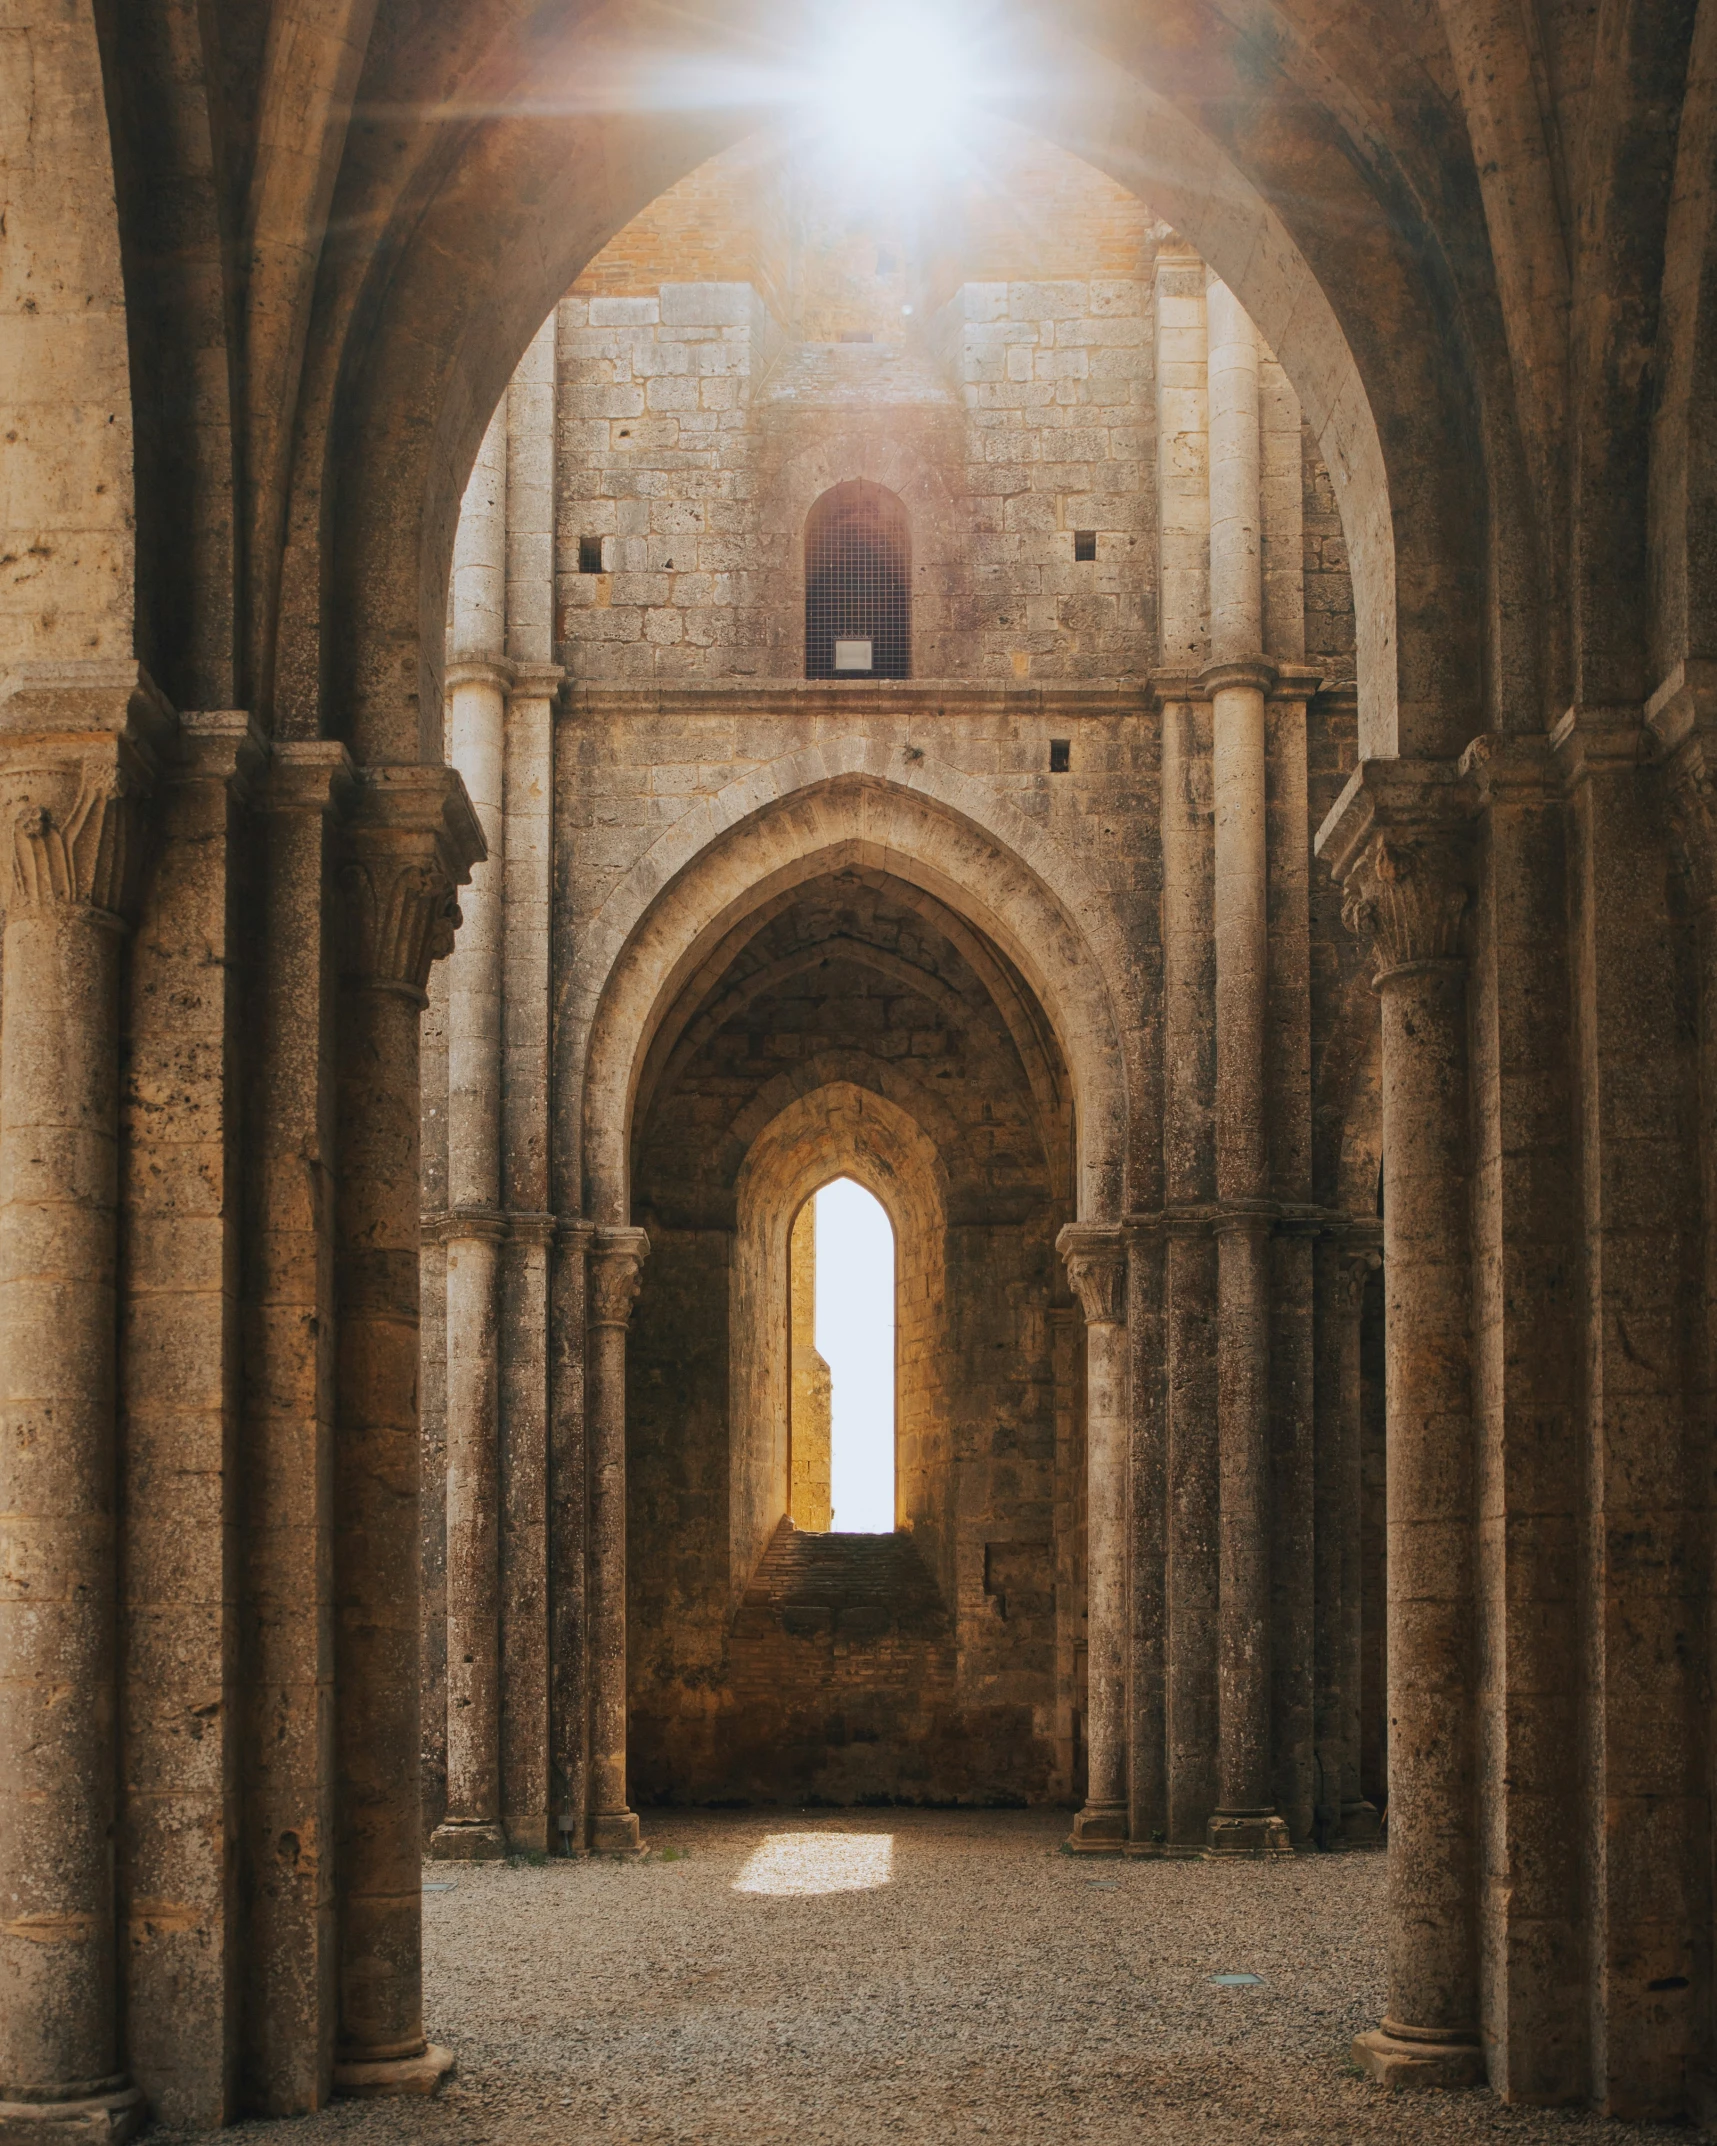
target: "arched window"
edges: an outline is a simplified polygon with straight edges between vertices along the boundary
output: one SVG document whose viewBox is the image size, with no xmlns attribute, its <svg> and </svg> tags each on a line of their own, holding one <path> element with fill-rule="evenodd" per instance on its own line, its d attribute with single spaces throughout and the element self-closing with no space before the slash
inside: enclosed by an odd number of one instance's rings
<svg viewBox="0 0 1717 2146">
<path fill-rule="evenodd" d="M 861 479 L 831 487 L 812 507 L 806 526 L 806 678 L 857 677 L 904 679 L 911 675 L 910 539 L 904 507 L 896 494 Z"/>
</svg>

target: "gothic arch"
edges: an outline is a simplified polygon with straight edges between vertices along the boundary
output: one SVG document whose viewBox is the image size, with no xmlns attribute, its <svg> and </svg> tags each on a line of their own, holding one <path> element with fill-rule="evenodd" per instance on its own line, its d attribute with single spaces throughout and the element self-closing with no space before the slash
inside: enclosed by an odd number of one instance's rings
<svg viewBox="0 0 1717 2146">
<path fill-rule="evenodd" d="M 849 864 L 870 865 L 926 890 L 995 941 L 1037 994 L 1068 1064 L 1079 1122 L 1078 1214 L 1085 1220 L 1117 1220 L 1143 1164 L 1130 1151 L 1128 1096 L 1144 1093 L 1143 1037 L 1119 1010 L 1143 1004 L 1144 989 L 1109 900 L 1061 845 L 981 782 L 926 753 L 912 762 L 880 741 L 848 737 L 770 763 L 687 811 L 621 881 L 585 929 L 559 1011 L 560 1166 L 568 1186 L 584 1185 L 585 1212 L 601 1223 L 624 1221 L 629 1212 L 629 1128 L 638 1082 L 657 1029 L 706 951 L 744 915 L 783 889 Z"/>
<path fill-rule="evenodd" d="M 949 1438 L 939 1369 L 945 1357 L 947 1173 L 939 1148 L 915 1117 L 893 1100 L 849 1080 L 835 1079 L 795 1096 L 755 1133 L 739 1175 L 733 1286 L 730 1295 L 731 1577 L 736 1594 L 743 1589 L 787 1504 L 789 1417 L 785 1349 L 789 1235 L 803 1200 L 837 1176 L 850 1176 L 876 1198 L 889 1216 L 896 1240 L 898 1514 L 921 1538 L 926 1561 L 948 1589 L 946 1566 Z"/>
<path fill-rule="evenodd" d="M 1290 373 L 1335 481 L 1358 600 L 1362 740 L 1367 754 L 1456 751 L 1483 722 L 1487 560 L 1513 543 L 1511 478 L 1501 446 L 1486 449 L 1472 351 L 1449 325 L 1452 304 L 1495 302 L 1481 266 L 1457 297 L 1430 236 L 1401 229 L 1331 140 L 1319 140 L 1320 191 L 1303 160 L 1279 189 L 1307 228 L 1291 230 L 1272 204 L 1273 174 L 1250 179 L 1220 141 L 1214 113 L 1165 69 L 1161 91 L 1124 66 L 1054 39 L 1043 50 L 1054 88 L 1015 115 L 1108 174 L 1173 221 L 1234 289 Z M 489 413 L 540 322 L 583 265 L 644 203 L 746 130 L 741 121 L 682 126 L 686 150 L 675 156 L 653 122 L 586 113 L 553 127 L 512 113 L 475 126 L 390 268 L 389 287 L 376 295 L 374 354 L 334 415 L 335 381 L 326 382 L 328 423 L 311 428 L 345 443 L 338 470 L 326 443 L 306 460 L 300 526 L 326 528 L 343 551 L 343 569 L 328 580 L 345 609 L 327 631 L 330 688 L 362 759 L 436 757 L 444 594 L 459 500 Z M 1296 48 L 1290 58 L 1319 75 L 1316 94 L 1335 99 L 1337 124 L 1365 130 L 1363 102 Z M 1393 49 L 1365 60 L 1399 96 L 1420 79 L 1410 56 Z M 1311 262 L 1347 262 L 1342 318 Z M 357 502 L 350 514 L 330 511 L 335 484 Z M 577 37 L 558 47 L 557 64 L 574 65 Z M 1473 440 L 1474 455 L 1450 454 L 1450 439 Z"/>
</svg>

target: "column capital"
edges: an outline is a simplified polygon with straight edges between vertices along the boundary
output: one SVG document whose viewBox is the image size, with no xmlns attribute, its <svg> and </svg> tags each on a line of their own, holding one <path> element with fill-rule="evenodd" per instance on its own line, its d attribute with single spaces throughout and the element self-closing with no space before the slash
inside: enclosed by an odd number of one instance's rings
<svg viewBox="0 0 1717 2146">
<path fill-rule="evenodd" d="M 1124 1231 L 1121 1225 L 1077 1223 L 1066 1224 L 1059 1233 L 1055 1244 L 1065 1266 L 1071 1286 L 1079 1299 L 1087 1325 L 1126 1324 L 1127 1252 Z"/>
<path fill-rule="evenodd" d="M 481 830 L 457 771 L 443 766 L 398 766 L 358 768 L 344 832 L 345 859 L 339 873 L 345 931 L 345 972 L 349 982 L 401 992 L 423 1003 L 430 964 L 450 952 L 459 921 L 456 892 L 487 854 Z"/>
<path fill-rule="evenodd" d="M 1148 685 L 1149 700 L 1153 710 L 1160 711 L 1166 704 L 1202 701 L 1207 697 L 1203 689 L 1201 673 L 1191 670 L 1160 668 L 1150 674 Z"/>
<path fill-rule="evenodd" d="M 590 1285 L 588 1318 L 591 1326 L 627 1329 L 641 1283 L 643 1263 L 651 1249 L 647 1232 L 639 1227 L 597 1227 L 590 1245 Z"/>
<path fill-rule="evenodd" d="M 1414 969 L 1459 962 L 1461 925 L 1468 904 L 1471 790 L 1454 762 L 1362 761 L 1320 828 L 1315 847 L 1344 891 L 1343 918 L 1349 929 L 1374 939 L 1377 983 Z"/>
<path fill-rule="evenodd" d="M 218 782 L 228 787 L 243 804 L 255 804 L 266 791 L 269 767 L 269 744 L 250 713 L 243 710 L 183 711 L 179 717 L 174 762 L 163 779 L 176 782 Z"/>
<path fill-rule="evenodd" d="M 1199 677 L 1199 699 L 1212 700 L 1217 693 L 1227 690 L 1250 689 L 1268 696 L 1274 691 L 1277 681 L 1277 667 L 1262 657 L 1213 663 Z"/>
<path fill-rule="evenodd" d="M 145 673 L 134 663 L 20 665 L 0 682 L 0 807 L 10 831 L 12 906 L 19 911 L 77 910 L 118 923 L 128 923 L 137 897 L 146 833 L 142 812 L 174 744 L 178 720 Z"/>
<path fill-rule="evenodd" d="M 1325 674 L 1321 666 L 1283 661 L 1274 664 L 1274 684 L 1269 690 L 1269 698 L 1281 702 L 1308 702 L 1321 690 Z"/>
<path fill-rule="evenodd" d="M 446 664 L 443 675 L 443 691 L 449 694 L 460 686 L 474 684 L 485 685 L 503 694 L 512 692 L 518 667 L 507 659 L 477 656 L 456 656 Z"/>
<path fill-rule="evenodd" d="M 343 815 L 356 788 L 357 770 L 344 743 L 323 739 L 287 739 L 273 741 L 269 750 L 266 781 L 259 793 L 260 808 L 268 812 L 318 813 L 331 819 Z"/>
<path fill-rule="evenodd" d="M 1582 704 L 1569 707 L 1549 730 L 1549 743 L 1570 793 L 1596 775 L 1630 772 L 1655 756 L 1655 739 L 1645 723 L 1643 710 L 1635 704 L 1606 705 Z"/>
<path fill-rule="evenodd" d="M 553 698 L 568 675 L 565 667 L 554 663 L 544 663 L 516 660 L 511 664 L 512 678 L 508 691 L 509 699 L 540 698 Z"/>
</svg>

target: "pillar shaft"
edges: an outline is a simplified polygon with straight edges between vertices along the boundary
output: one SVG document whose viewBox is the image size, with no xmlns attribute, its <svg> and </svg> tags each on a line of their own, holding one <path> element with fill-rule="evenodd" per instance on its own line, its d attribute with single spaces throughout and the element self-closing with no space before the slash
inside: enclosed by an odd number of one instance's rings
<svg viewBox="0 0 1717 2146">
<path fill-rule="evenodd" d="M 634 1853 L 640 1846 L 638 1819 L 629 1807 L 627 1785 L 626 1506 L 626 1336 L 648 1249 L 647 1233 L 636 1228 L 599 1229 L 590 1254 L 588 1329 L 590 1472 L 591 1489 L 590 1572 L 591 1778 L 592 1846 L 601 1853 Z"/>
<path fill-rule="evenodd" d="M 116 1301 L 120 980 L 148 760 L 127 738 L 94 736 L 21 756 L 4 770 L 12 880 L 3 951 L 4 1028 L 0 1032 L 0 1362 L 7 1435 L 0 1442 L 0 1723 L 7 1764 L 0 1772 L 0 2103 L 82 2104 L 83 2119 L 126 2136 L 143 2114 L 123 2070 L 119 2041 L 113 1843 L 116 1814 Z"/>
<path fill-rule="evenodd" d="M 1085 1852 L 1117 1852 L 1124 1846 L 1127 1826 L 1126 1721 L 1128 1382 L 1126 1312 L 1127 1253 L 1118 1229 L 1073 1223 L 1062 1230 L 1057 1244 L 1086 1321 L 1087 1560 L 1087 1801 L 1075 1821 L 1070 1846 Z"/>
<path fill-rule="evenodd" d="M 1366 1845 L 1378 1839 L 1378 1812 L 1363 1796 L 1360 1781 L 1360 1733 L 1362 1672 L 1361 1551 L 1362 1457 L 1360 1331 L 1365 1276 L 1378 1257 L 1339 1230 L 1320 1239 L 1315 1252 L 1316 1390 L 1317 1447 L 1315 1525 L 1317 1830 L 1320 1844 Z"/>
<path fill-rule="evenodd" d="M 324 1218 L 336 1209 L 333 1020 L 337 968 L 330 860 L 354 772 L 344 747 L 330 741 L 276 741 L 265 792 L 257 1013 L 271 1044 L 256 1070 L 247 1185 L 251 1366 L 246 1395 L 247 1608 L 252 1630 L 244 1829 L 249 1873 L 245 2099 L 263 2115 L 307 2114 L 324 2104 L 332 2081 L 337 2007 L 337 1936 L 333 1856 L 305 1854 L 303 1845 L 335 1837 L 333 1575 L 331 1571 L 335 1313 L 332 1247 Z"/>
<path fill-rule="evenodd" d="M 1381 1007 L 1388 1439 L 1389 1891 L 1389 2012 L 1380 2030 L 1355 2042 L 1355 2057 L 1376 2076 L 1459 2086 L 1484 2076 L 1477 2038 L 1476 1845 L 1473 1793 L 1473 1430 L 1469 1350 L 1468 1081 L 1462 917 L 1467 902 L 1458 810 L 1440 772 L 1398 762 L 1355 778 L 1325 830 L 1351 927 L 1373 933 Z"/>
<path fill-rule="evenodd" d="M 417 1405 L 420 1086 L 418 1028 L 430 962 L 451 946 L 455 886 L 482 852 L 482 837 L 456 779 L 440 768 L 362 770 L 340 878 L 347 939 L 340 1011 L 337 1403 L 335 1577 L 342 1897 L 339 2084 L 349 2091 L 418 2090 L 451 2067 L 449 2056 L 426 2045 L 421 2018 L 421 1909 L 418 1806 L 419 1428 Z"/>
<path fill-rule="evenodd" d="M 489 662 L 469 661 L 451 666 L 448 726 L 451 759 L 466 784 L 488 853 L 461 898 L 462 926 L 450 964 L 447 1012 L 448 1083 L 446 1289 L 446 1385 L 447 1793 L 445 1817 L 431 1840 L 432 1853 L 459 1858 L 493 1858 L 506 1850 L 501 1826 L 500 1477 L 500 1322 L 503 1230 L 499 1210 L 502 1191 L 503 847 L 504 754 L 507 672 Z M 461 551 L 476 554 L 482 537 L 500 543 L 492 514 L 479 513 L 461 527 Z M 486 561 L 474 556 L 456 563 L 456 573 L 487 586 Z M 473 623 L 499 631 L 500 619 L 482 608 Z M 493 475 L 480 462 L 467 497 Z"/>
</svg>

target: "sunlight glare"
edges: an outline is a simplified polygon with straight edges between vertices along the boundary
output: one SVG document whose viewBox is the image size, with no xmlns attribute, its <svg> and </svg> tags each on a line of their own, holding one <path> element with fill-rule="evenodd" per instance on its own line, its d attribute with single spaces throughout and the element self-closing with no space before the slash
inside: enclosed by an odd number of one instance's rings
<svg viewBox="0 0 1717 2146">
<path fill-rule="evenodd" d="M 923 6 L 886 5 L 862 10 L 829 44 L 816 71 L 811 98 L 826 152 L 851 172 L 903 180 L 950 146 L 972 101 L 972 54 L 951 20 Z"/>
<path fill-rule="evenodd" d="M 881 1888 L 892 1881 L 893 1835 L 801 1832 L 769 1834 L 752 1854 L 731 1888 L 737 1892 L 784 1897 L 808 1897 Z"/>
</svg>

